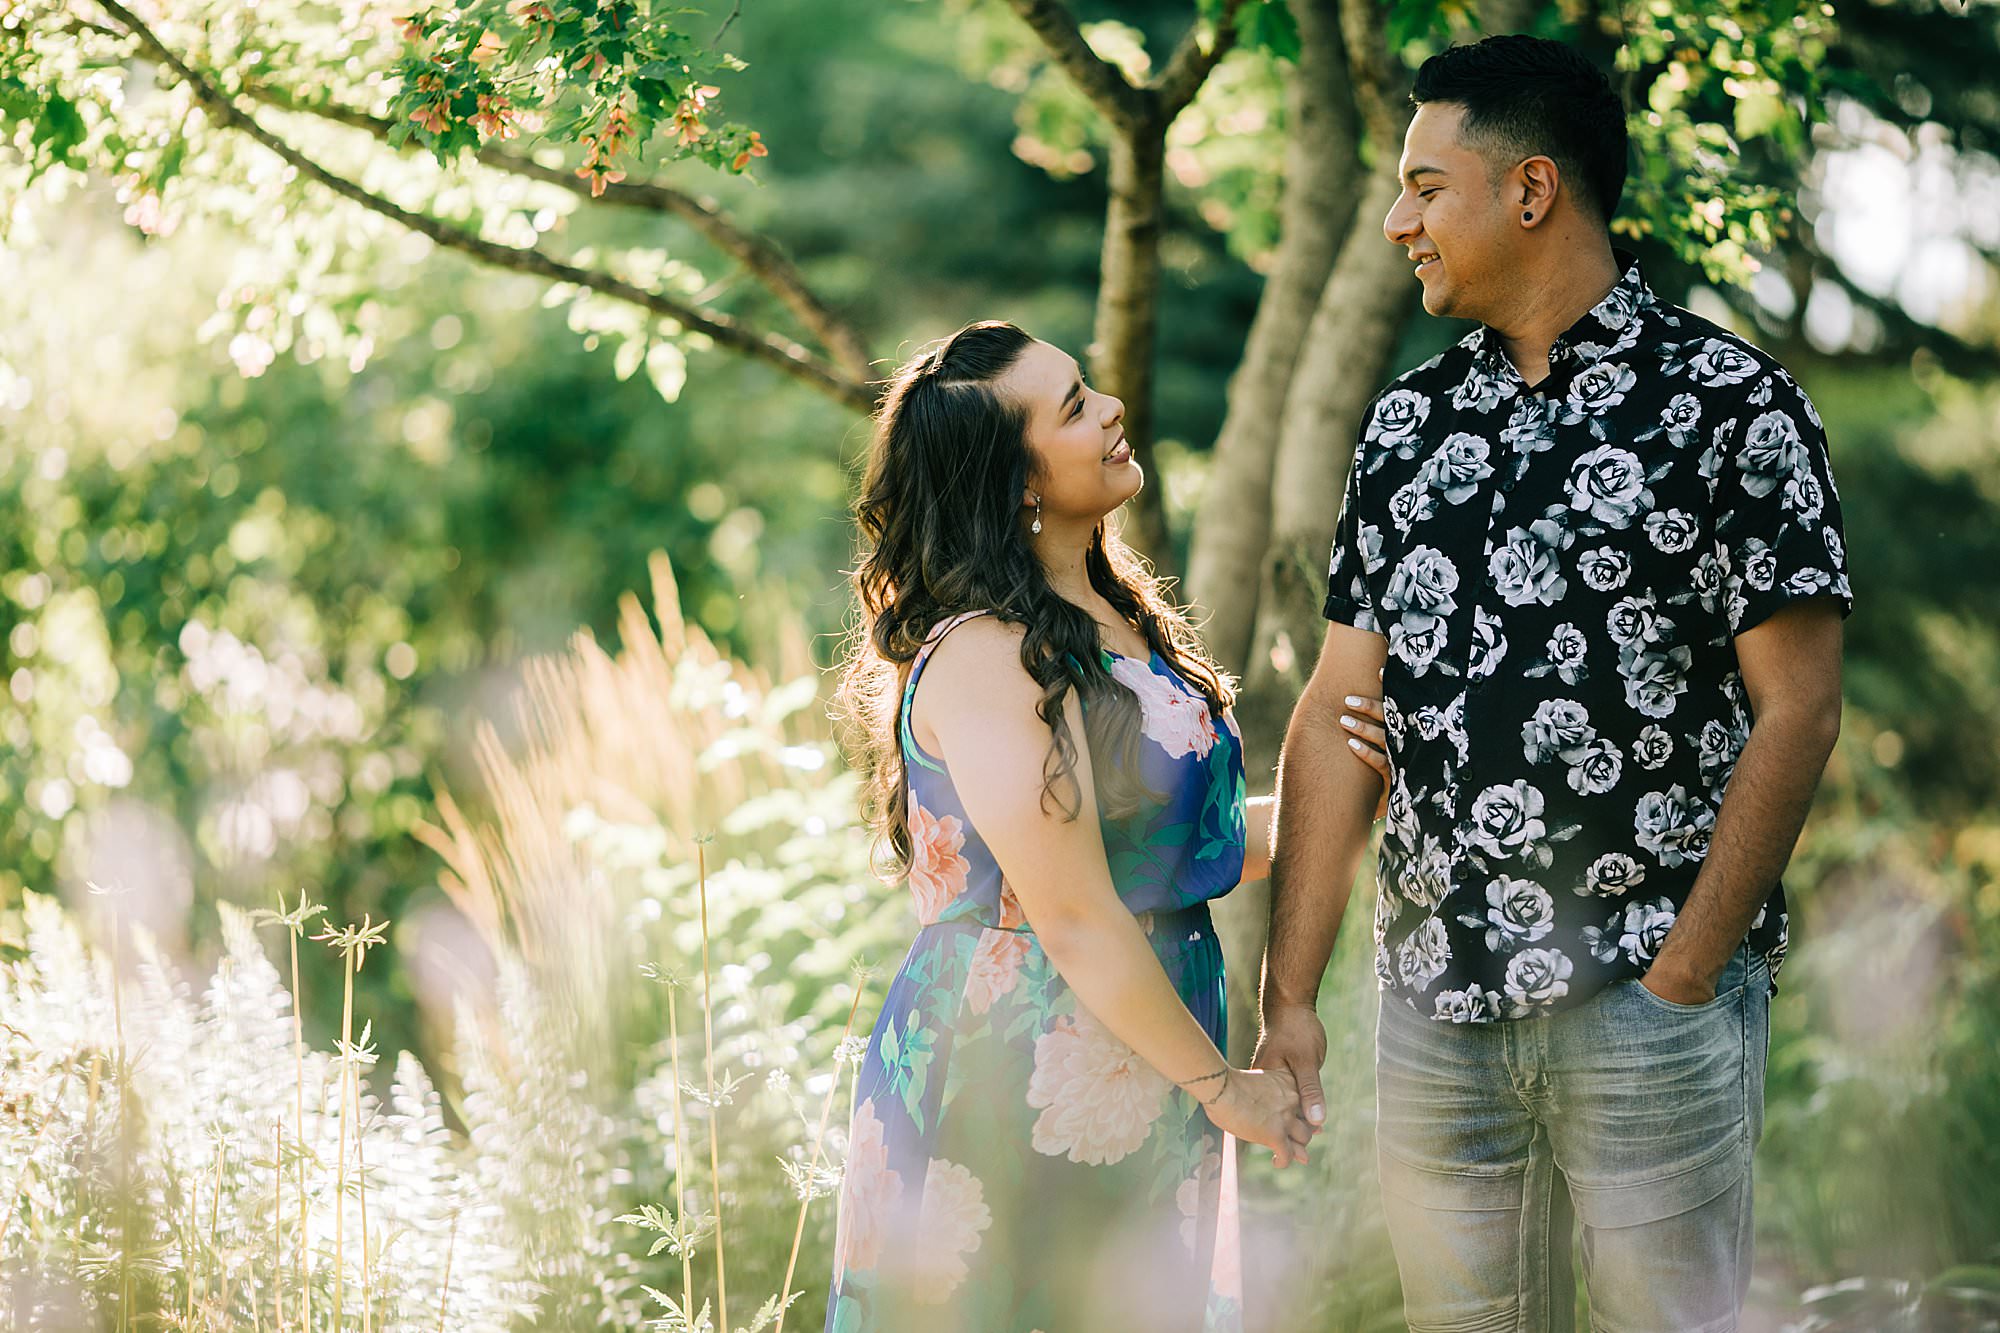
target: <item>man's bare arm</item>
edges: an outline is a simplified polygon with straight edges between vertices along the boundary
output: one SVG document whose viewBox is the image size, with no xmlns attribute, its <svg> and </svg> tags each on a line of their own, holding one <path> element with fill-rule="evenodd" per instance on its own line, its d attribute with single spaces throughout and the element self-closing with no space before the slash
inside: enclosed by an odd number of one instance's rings
<svg viewBox="0 0 2000 1333">
<path fill-rule="evenodd" d="M 1382 636 L 1332 622 L 1317 665 L 1292 715 L 1282 750 L 1277 805 L 1273 824 L 1272 911 L 1263 982 L 1260 1042 L 1253 1063 L 1257 1068 L 1291 1072 L 1313 1134 L 1325 1124 L 1325 1098 L 1320 1078 L 1327 1050 L 1325 1032 L 1315 1010 L 1316 995 L 1337 936 L 1358 863 L 1367 843 L 1383 780 L 1362 754 L 1350 746 L 1350 733 L 1338 722 L 1350 696 L 1366 700 L 1379 695 L 1387 642 Z"/>
<path fill-rule="evenodd" d="M 1794 848 L 1840 728 L 1842 647 L 1840 614 L 1832 601 L 1815 599 L 1790 605 L 1736 638 L 1738 658 L 1753 717 L 1751 732 L 1729 781 L 1702 869 L 1644 982 L 1664 999 L 1698 1004 L 1714 997 L 1716 980 L 1778 882 Z"/>
<path fill-rule="evenodd" d="M 1382 789 L 1382 779 L 1350 745 L 1348 730 L 1339 724 L 1348 697 L 1378 697 L 1388 641 L 1382 635 L 1331 622 L 1317 664 L 1291 716 L 1281 754 L 1273 843 L 1271 924 L 1263 983 L 1264 1010 L 1283 1005 L 1312 1007 L 1335 942 L 1360 859 L 1364 853 Z"/>
</svg>

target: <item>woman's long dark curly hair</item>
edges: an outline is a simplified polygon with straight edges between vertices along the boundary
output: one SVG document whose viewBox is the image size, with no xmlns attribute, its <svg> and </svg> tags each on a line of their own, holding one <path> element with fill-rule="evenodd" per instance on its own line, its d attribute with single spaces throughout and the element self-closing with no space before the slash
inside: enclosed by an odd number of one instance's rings
<svg viewBox="0 0 2000 1333">
<path fill-rule="evenodd" d="M 1085 703 L 1086 744 L 1112 762 L 1093 765 L 1100 812 L 1111 819 L 1133 814 L 1149 797 L 1139 773 L 1141 712 L 1135 695 L 1117 684 L 1102 664 L 1099 626 L 1090 613 L 1056 593 L 1031 547 L 1020 496 L 1035 480 L 1035 460 L 1027 440 L 1028 406 L 994 385 L 1035 340 L 1011 323 L 988 321 L 969 325 L 899 369 L 879 409 L 855 511 L 862 549 L 852 580 L 859 614 L 850 638 L 837 698 L 849 748 L 864 779 L 864 810 L 893 853 L 892 873 L 906 870 L 910 853 L 907 776 L 899 738 L 900 708 L 910 665 L 933 627 L 958 613 L 987 610 L 1027 630 L 1019 651 L 1023 667 L 1042 689 L 1036 712 L 1052 731 L 1041 799 L 1074 820 L 1082 809 L 1075 742 L 1063 714 L 1071 690 Z M 1140 559 L 1101 521 L 1087 551 L 1086 568 L 1091 584 L 1219 712 L 1234 701 L 1233 681 L 1210 659 L 1189 623 Z"/>
</svg>

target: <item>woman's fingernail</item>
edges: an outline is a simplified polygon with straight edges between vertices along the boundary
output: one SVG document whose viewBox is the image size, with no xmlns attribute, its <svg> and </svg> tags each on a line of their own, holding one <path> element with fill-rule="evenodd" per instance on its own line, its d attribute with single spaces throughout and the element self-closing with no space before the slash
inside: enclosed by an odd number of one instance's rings
<svg viewBox="0 0 2000 1333">
<path fill-rule="evenodd" d="M 1340 718 L 1341 724 L 1351 729 L 1358 725 L 1356 719 L 1352 716 L 1343 714 Z"/>
<path fill-rule="evenodd" d="M 1346 705 L 1350 707 L 1359 708 L 1364 706 L 1364 701 L 1363 697 L 1350 695 L 1346 697 L 1345 701 Z"/>
<path fill-rule="evenodd" d="M 1357 751 L 1361 751 L 1365 748 L 1363 743 L 1359 738 L 1351 737 L 1347 739 L 1349 746 Z"/>
</svg>

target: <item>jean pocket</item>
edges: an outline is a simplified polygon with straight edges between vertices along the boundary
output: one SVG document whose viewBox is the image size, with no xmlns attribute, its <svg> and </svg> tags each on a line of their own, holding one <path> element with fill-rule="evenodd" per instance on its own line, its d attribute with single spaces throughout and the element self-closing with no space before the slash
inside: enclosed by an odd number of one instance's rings
<svg viewBox="0 0 2000 1333">
<path fill-rule="evenodd" d="M 1667 999 L 1650 990 L 1641 979 L 1633 978 L 1623 984 L 1635 991 L 1642 1002 L 1669 1013 L 1693 1015 L 1708 1013 L 1725 1007 L 1743 994 L 1744 984 L 1740 978 L 1736 985 L 1725 990 L 1719 990 L 1714 997 L 1699 1004 L 1685 1004 Z"/>
<path fill-rule="evenodd" d="M 1642 978 L 1631 978 L 1621 984 L 1635 991 L 1642 1002 L 1664 1012 L 1689 1015 L 1708 1013 L 1728 1007 L 1736 1000 L 1741 998 L 1750 984 L 1760 979 L 1763 963 L 1761 958 L 1753 962 L 1747 945 L 1739 948 L 1726 964 L 1718 978 L 1716 995 L 1700 1004 L 1685 1004 L 1662 997 L 1646 987 Z"/>
</svg>

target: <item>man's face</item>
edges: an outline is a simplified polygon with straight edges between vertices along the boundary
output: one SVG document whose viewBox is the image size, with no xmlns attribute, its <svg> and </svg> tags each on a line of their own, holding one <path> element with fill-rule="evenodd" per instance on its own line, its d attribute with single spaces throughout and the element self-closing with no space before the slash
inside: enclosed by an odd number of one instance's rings
<svg viewBox="0 0 2000 1333">
<path fill-rule="evenodd" d="M 1494 181 L 1486 159 L 1464 144 L 1460 132 L 1464 108 L 1454 103 L 1434 103 L 1420 105 L 1408 129 L 1399 168 L 1404 188 L 1384 220 L 1384 236 L 1410 254 L 1423 290 L 1423 305 L 1429 314 L 1489 321 L 1513 283 L 1516 246 L 1522 234 L 1503 181 Z"/>
</svg>

